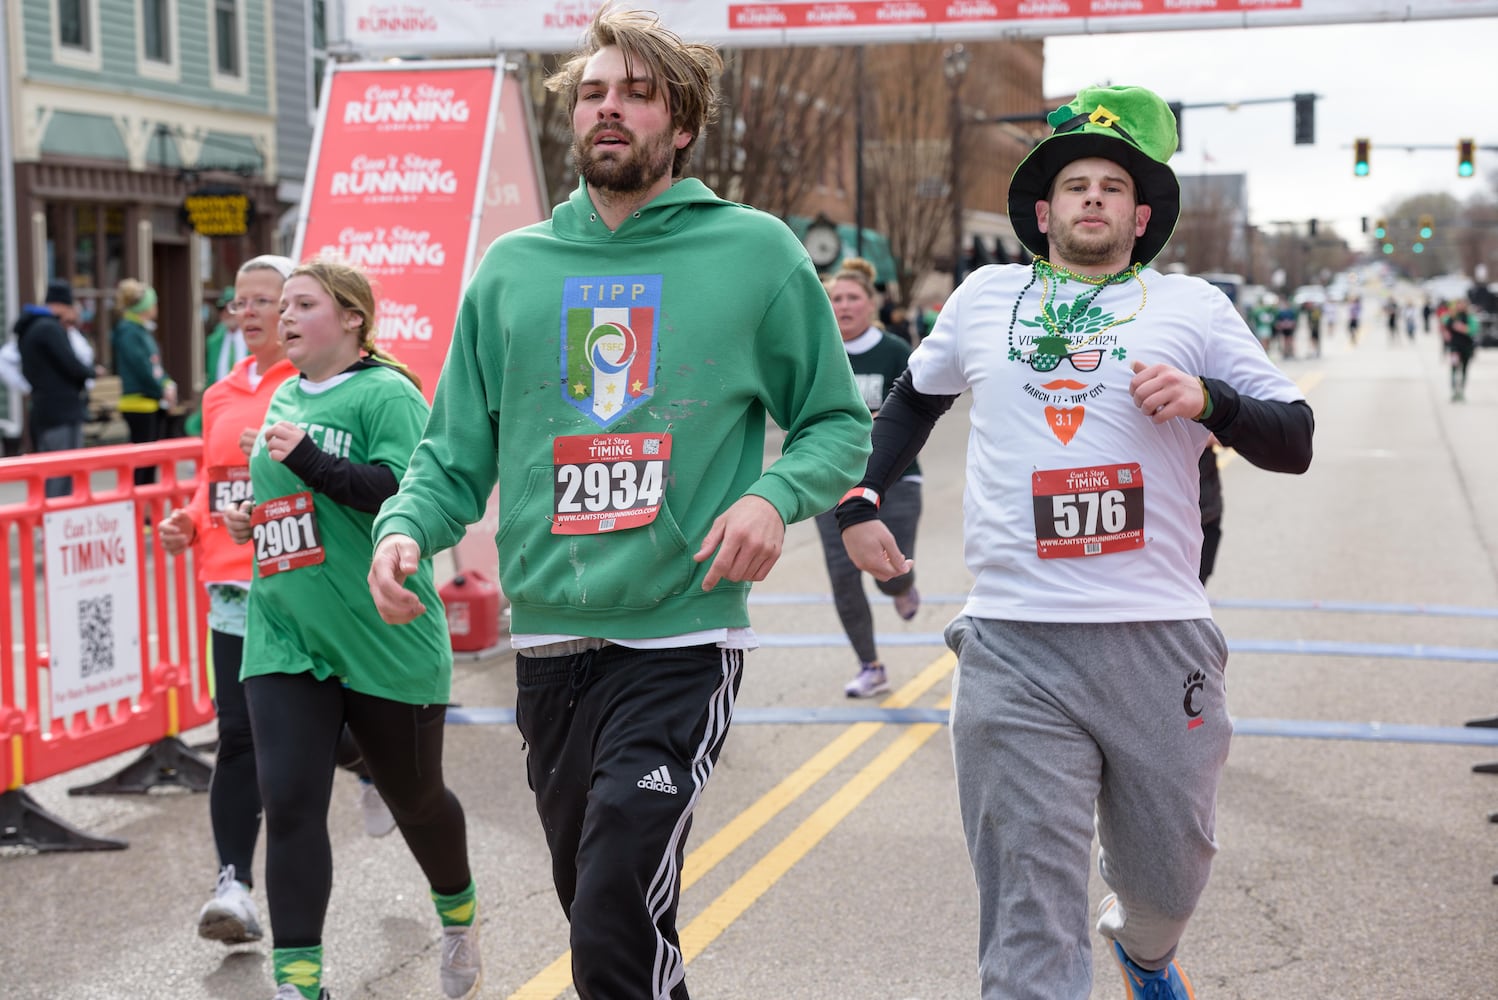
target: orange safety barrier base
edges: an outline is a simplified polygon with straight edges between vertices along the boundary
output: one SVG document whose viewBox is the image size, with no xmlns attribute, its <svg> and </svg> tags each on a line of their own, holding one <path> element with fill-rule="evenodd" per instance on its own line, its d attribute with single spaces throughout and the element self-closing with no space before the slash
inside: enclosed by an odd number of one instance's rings
<svg viewBox="0 0 1498 1000">
<path fill-rule="evenodd" d="M 190 499 L 201 473 L 201 439 L 181 438 L 147 444 L 111 446 L 0 460 L 0 556 L 11 568 L 11 584 L 0 592 L 0 847 L 21 846 L 41 851 L 119 849 L 127 842 L 92 836 L 49 814 L 23 786 L 144 747 L 143 755 L 110 778 L 70 790 L 70 794 L 142 793 L 164 785 L 206 791 L 212 767 L 178 739 L 181 732 L 214 719 L 207 672 L 207 596 L 193 575 L 191 554 L 170 558 L 149 527 Z M 71 496 L 46 497 L 44 483 L 55 476 L 71 480 Z M 154 482 L 136 484 L 136 469 L 155 469 Z"/>
</svg>

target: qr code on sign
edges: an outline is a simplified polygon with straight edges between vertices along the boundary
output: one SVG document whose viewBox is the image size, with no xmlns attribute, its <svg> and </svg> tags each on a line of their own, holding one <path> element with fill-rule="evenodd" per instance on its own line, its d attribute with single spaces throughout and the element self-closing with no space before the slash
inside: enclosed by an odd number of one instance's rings
<svg viewBox="0 0 1498 1000">
<path fill-rule="evenodd" d="M 80 658 L 81 676 L 86 678 L 112 672 L 115 667 L 114 653 L 115 649 L 113 626 L 114 620 L 112 595 L 106 595 L 83 599 L 78 602 L 78 617 L 80 637 Z"/>
</svg>

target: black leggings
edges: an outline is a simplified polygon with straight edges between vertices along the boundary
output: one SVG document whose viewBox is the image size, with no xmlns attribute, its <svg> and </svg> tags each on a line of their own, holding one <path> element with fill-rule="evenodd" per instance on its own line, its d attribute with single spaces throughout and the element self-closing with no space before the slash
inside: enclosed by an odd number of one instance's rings
<svg viewBox="0 0 1498 1000">
<path fill-rule="evenodd" d="M 209 794 L 210 820 L 220 867 L 234 865 L 236 879 L 247 885 L 254 885 L 252 865 L 260 827 L 262 807 L 248 706 L 240 676 L 244 638 L 215 630 L 210 632 L 215 683 L 214 701 L 217 720 L 217 747 Z M 336 755 L 337 764 L 362 778 L 370 778 L 359 747 L 345 725 L 341 732 Z"/>
<path fill-rule="evenodd" d="M 275 948 L 309 947 L 320 944 L 332 882 L 332 856 L 327 820 L 340 735 L 345 723 L 362 750 L 364 763 L 433 891 L 446 896 L 462 892 L 471 883 L 464 812 L 455 795 L 445 787 L 441 766 L 446 705 L 411 705 L 351 691 L 335 679 L 320 681 L 304 673 L 255 676 L 243 682 L 254 734 L 255 753 L 266 822 L 266 887 Z"/>
<path fill-rule="evenodd" d="M 218 724 L 218 742 L 209 793 L 210 819 L 220 866 L 234 865 L 236 880 L 252 886 L 252 863 L 261 820 L 261 803 L 249 714 L 243 685 L 239 678 L 244 641 L 242 637 L 214 630 L 210 634 L 215 682 L 214 701 Z"/>
</svg>

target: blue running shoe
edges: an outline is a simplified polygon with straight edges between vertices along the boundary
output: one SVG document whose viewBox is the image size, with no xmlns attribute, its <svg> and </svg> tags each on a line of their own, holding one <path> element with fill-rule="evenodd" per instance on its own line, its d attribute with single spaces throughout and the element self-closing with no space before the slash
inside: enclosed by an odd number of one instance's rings
<svg viewBox="0 0 1498 1000">
<path fill-rule="evenodd" d="M 1130 1000 L 1195 1000 L 1195 995 L 1189 981 L 1174 960 L 1164 969 L 1156 971 L 1145 970 L 1134 963 L 1127 955 L 1121 945 L 1115 941 L 1112 945 L 1113 954 L 1122 971 Z"/>
</svg>

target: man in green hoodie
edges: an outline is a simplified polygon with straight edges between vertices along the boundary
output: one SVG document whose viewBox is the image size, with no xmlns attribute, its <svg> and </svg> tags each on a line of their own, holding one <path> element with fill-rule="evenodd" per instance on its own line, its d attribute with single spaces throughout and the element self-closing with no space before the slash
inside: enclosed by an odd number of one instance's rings
<svg viewBox="0 0 1498 1000">
<path fill-rule="evenodd" d="M 377 519 L 370 587 L 385 621 L 398 625 L 420 613 L 421 603 L 401 584 L 422 558 L 454 544 L 481 515 L 497 477 L 503 514 L 496 539 L 517 656 L 517 724 L 528 746 L 527 770 L 550 849 L 554 883 L 571 924 L 574 982 L 580 997 L 687 998 L 676 920 L 686 835 L 727 733 L 746 649 L 756 646 L 746 607 L 750 582 L 764 579 L 781 554 L 786 524 L 828 510 L 854 483 L 868 454 L 870 419 L 853 379 L 828 300 L 802 246 L 778 219 L 718 198 L 682 171 L 714 108 L 721 57 L 709 46 L 684 43 L 648 13 L 605 7 L 594 18 L 583 47 L 547 84 L 569 100 L 580 186 L 548 221 L 507 235 L 493 243 L 466 291 L 427 429 L 402 482 Z M 787 432 L 779 459 L 762 467 L 766 414 Z"/>
</svg>

